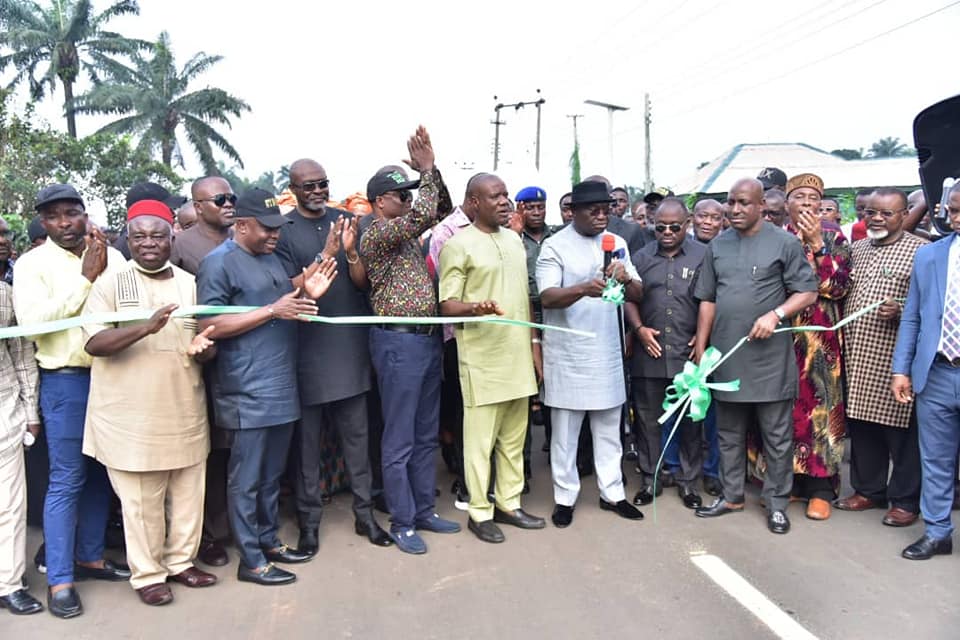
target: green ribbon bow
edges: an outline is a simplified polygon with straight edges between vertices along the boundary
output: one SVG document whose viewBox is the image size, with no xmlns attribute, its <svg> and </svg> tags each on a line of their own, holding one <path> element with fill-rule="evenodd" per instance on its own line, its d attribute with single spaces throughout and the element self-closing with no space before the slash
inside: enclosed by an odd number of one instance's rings
<svg viewBox="0 0 960 640">
<path fill-rule="evenodd" d="M 613 278 L 608 278 L 604 289 L 601 295 L 601 299 L 605 301 L 619 306 L 625 302 L 624 285 Z"/>
<path fill-rule="evenodd" d="M 683 370 L 674 377 L 672 383 L 667 387 L 665 399 L 661 407 L 666 411 L 657 421 L 662 425 L 682 406 L 681 416 L 689 409 L 689 415 L 692 421 L 703 421 L 711 403 L 711 389 L 718 391 L 738 391 L 740 387 L 740 379 L 727 382 L 707 382 L 707 377 L 718 367 L 722 360 L 722 353 L 714 347 L 709 347 L 704 353 L 698 366 L 690 361 L 685 362 Z"/>
</svg>

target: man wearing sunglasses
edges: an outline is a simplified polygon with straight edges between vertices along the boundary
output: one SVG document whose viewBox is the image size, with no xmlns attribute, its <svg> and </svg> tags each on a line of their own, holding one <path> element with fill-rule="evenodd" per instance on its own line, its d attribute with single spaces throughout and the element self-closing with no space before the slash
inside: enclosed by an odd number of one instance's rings
<svg viewBox="0 0 960 640">
<path fill-rule="evenodd" d="M 173 245 L 171 256 L 171 263 L 194 275 L 198 272 L 200 263 L 209 253 L 230 237 L 237 198 L 229 184 L 225 179 L 215 176 L 208 176 L 196 180 L 191 187 L 191 194 L 198 219 L 195 224 L 178 235 Z"/>
<path fill-rule="evenodd" d="M 302 416 L 295 429 L 292 461 L 296 471 L 294 484 L 300 533 L 298 549 L 315 554 L 319 548 L 318 531 L 323 509 L 322 470 L 334 461 L 324 459 L 327 443 L 339 436 L 353 499 L 356 532 L 378 546 L 389 546 L 393 542 L 373 516 L 372 475 L 368 447 L 369 439 L 367 397 L 372 385 L 372 371 L 368 341 L 369 329 L 365 326 L 310 324 L 299 326 L 299 346 L 298 381 Z M 296 197 L 297 208 L 287 216 L 290 221 L 281 231 L 276 253 L 290 277 L 295 277 L 317 260 L 334 258 L 341 276 L 334 281 L 326 295 L 318 301 L 318 316 L 364 316 L 370 313 L 365 298 L 367 276 L 357 250 L 358 220 L 352 213 L 329 206 L 330 182 L 324 167 L 312 159 L 299 159 L 290 165 L 290 187 Z M 331 482 L 327 488 L 332 491 L 338 488 Z"/>
<path fill-rule="evenodd" d="M 687 236 L 690 217 L 684 201 L 668 196 L 657 208 L 652 223 L 657 242 L 649 244 L 633 256 L 633 263 L 644 284 L 644 296 L 640 304 L 628 302 L 625 308 L 626 317 L 636 340 L 632 360 L 632 391 L 639 414 L 638 469 L 641 474 L 641 486 L 634 499 L 634 504 L 647 505 L 663 491 L 660 485 L 654 486 L 656 466 L 661 454 L 661 426 L 658 422 L 666 389 L 673 377 L 682 370 L 691 353 L 696 327 L 699 302 L 691 295 L 706 249 L 705 245 Z M 680 423 L 675 436 L 679 441 L 679 468 L 675 473 L 679 494 L 685 507 L 693 509 L 703 505 L 695 486 L 701 472 L 703 453 L 699 426 L 686 417 Z"/>
</svg>

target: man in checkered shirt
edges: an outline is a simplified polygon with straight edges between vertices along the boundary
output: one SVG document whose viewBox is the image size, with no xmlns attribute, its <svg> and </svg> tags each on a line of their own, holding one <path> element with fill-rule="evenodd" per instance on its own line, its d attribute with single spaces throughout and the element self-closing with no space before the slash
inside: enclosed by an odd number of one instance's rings
<svg viewBox="0 0 960 640">
<path fill-rule="evenodd" d="M 868 237 L 852 244 L 852 287 L 846 300 L 845 316 L 879 300 L 886 300 L 882 306 L 843 328 L 844 352 L 849 390 L 847 407 L 848 429 L 851 439 L 851 483 L 855 493 L 836 502 L 837 509 L 853 512 L 890 506 L 881 522 L 887 526 L 905 527 L 916 521 L 919 511 L 921 473 L 917 426 L 913 404 L 899 404 L 888 390 L 889 370 L 898 330 L 903 299 L 907 296 L 915 251 L 928 242 L 903 230 L 903 223 L 908 209 L 906 194 L 898 189 L 882 188 L 874 191 L 869 197 L 864 214 Z M 894 469 L 888 473 L 891 460 Z"/>
</svg>

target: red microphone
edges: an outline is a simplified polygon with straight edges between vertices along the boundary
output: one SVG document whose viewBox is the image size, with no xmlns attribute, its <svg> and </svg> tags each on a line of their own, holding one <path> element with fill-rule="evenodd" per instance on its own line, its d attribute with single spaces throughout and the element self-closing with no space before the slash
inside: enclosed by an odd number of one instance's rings
<svg viewBox="0 0 960 640">
<path fill-rule="evenodd" d="M 603 273 L 606 274 L 606 271 L 612 260 L 615 247 L 615 237 L 611 234 L 607 233 L 602 236 L 601 247 L 604 253 Z"/>
</svg>

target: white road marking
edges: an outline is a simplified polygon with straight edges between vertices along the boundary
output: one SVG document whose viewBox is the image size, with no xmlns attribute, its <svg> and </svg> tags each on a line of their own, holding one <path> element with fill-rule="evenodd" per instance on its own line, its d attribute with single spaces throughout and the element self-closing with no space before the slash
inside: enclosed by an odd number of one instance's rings
<svg viewBox="0 0 960 640">
<path fill-rule="evenodd" d="M 698 568 L 768 627 L 775 635 L 784 640 L 817 640 L 817 637 L 807 630 L 728 565 L 719 557 L 707 554 L 693 554 L 690 559 Z"/>
</svg>

